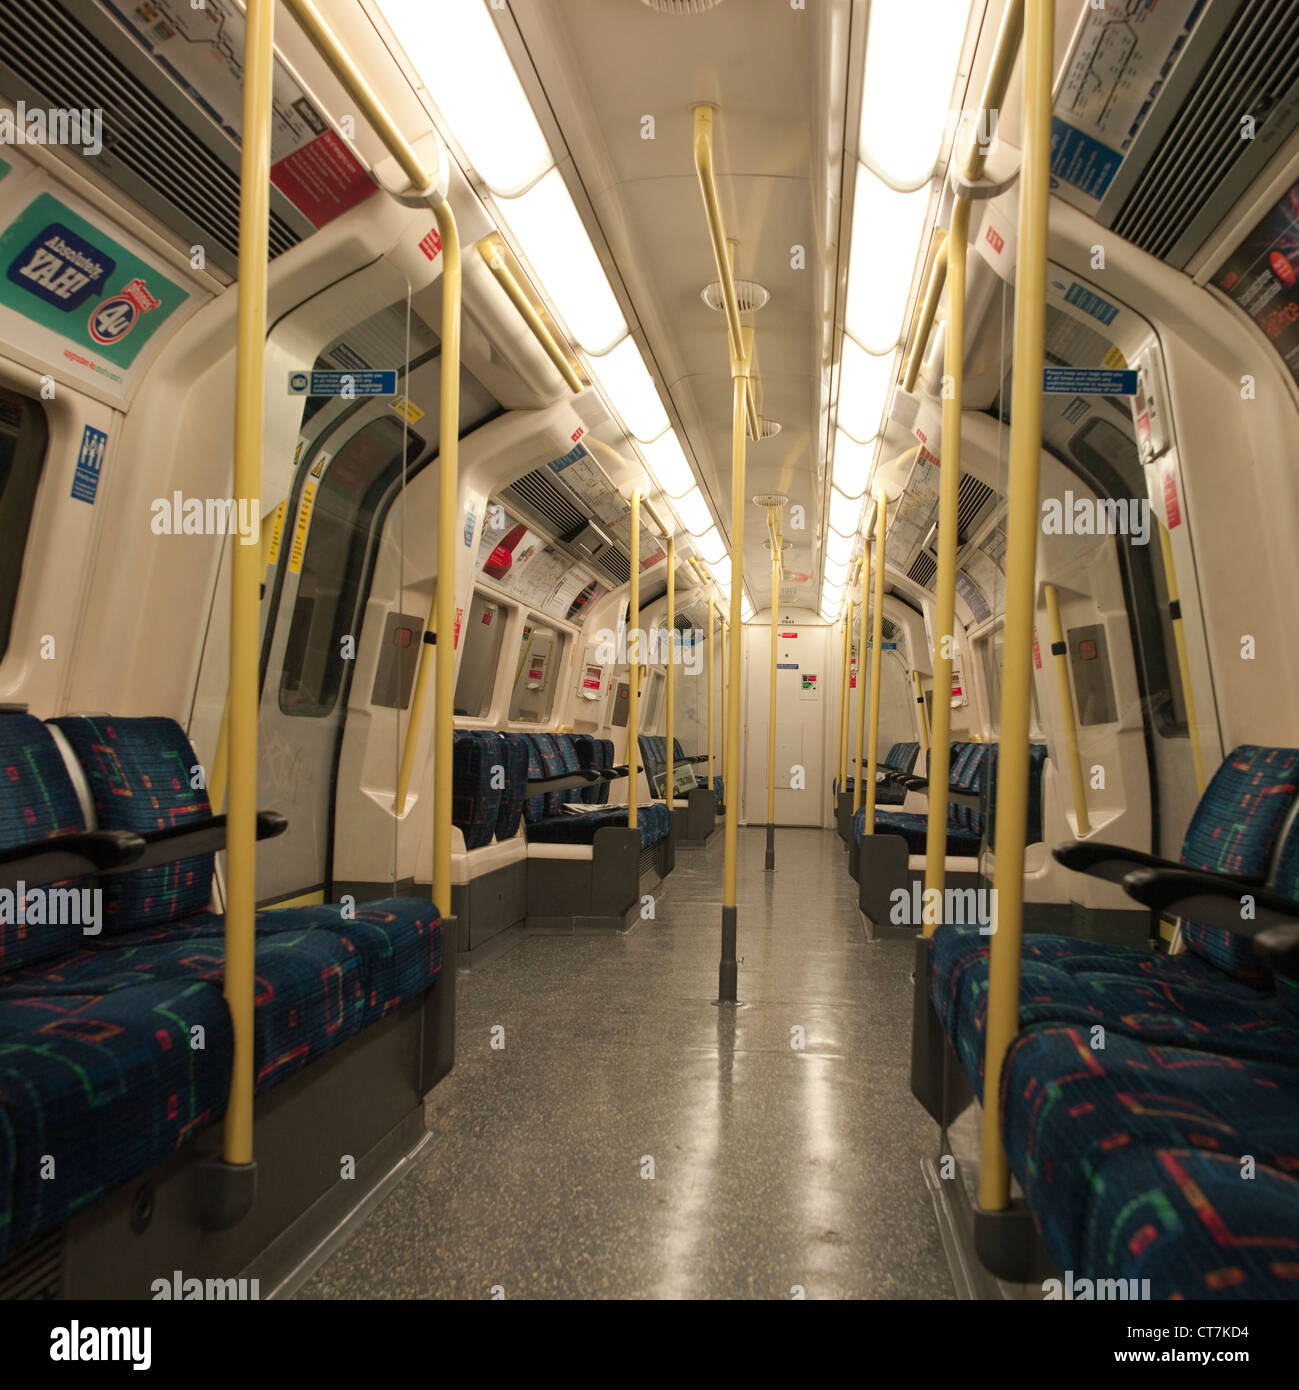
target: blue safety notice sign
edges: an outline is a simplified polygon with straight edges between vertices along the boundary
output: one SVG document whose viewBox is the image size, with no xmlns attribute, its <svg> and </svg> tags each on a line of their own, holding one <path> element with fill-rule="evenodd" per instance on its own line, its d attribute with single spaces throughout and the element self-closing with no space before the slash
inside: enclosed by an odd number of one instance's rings
<svg viewBox="0 0 1299 1390">
<path fill-rule="evenodd" d="M 85 426 L 77 458 L 71 493 L 71 498 L 93 504 L 96 498 L 107 440 L 105 432 L 90 426 Z"/>
<path fill-rule="evenodd" d="M 355 371 L 297 371 L 289 373 L 288 390 L 291 395 L 352 397 L 373 396 L 391 396 L 397 393 L 398 372 L 394 370 L 359 370 Z"/>
<path fill-rule="evenodd" d="M 1134 370 L 1090 368 L 1046 367 L 1044 371 L 1044 392 L 1075 395 L 1136 396 L 1138 373 Z"/>
</svg>

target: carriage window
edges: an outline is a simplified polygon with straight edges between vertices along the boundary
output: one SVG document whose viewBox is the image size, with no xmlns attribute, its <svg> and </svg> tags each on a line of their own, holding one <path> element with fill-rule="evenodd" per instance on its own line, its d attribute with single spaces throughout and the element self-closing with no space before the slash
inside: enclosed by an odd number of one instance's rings
<svg viewBox="0 0 1299 1390">
<path fill-rule="evenodd" d="M 460 667 L 455 688 L 454 711 L 457 716 L 479 718 L 489 714 L 499 664 L 504 628 L 508 611 L 502 604 L 475 592 L 466 626 Z"/>
<path fill-rule="evenodd" d="M 43 408 L 37 400 L 0 388 L 0 658 L 7 652 L 18 593 L 27 539 L 48 443 L 48 426 Z"/>
<path fill-rule="evenodd" d="M 530 619 L 525 623 L 519 653 L 509 714 L 510 721 L 544 722 L 550 717 L 559 663 L 563 653 L 562 637 L 554 630 Z"/>
<path fill-rule="evenodd" d="M 306 545 L 280 682 L 279 708 L 290 716 L 321 717 L 328 715 L 337 703 L 344 671 L 343 638 L 357 634 L 362 587 L 371 554 L 376 511 L 405 458 L 412 461 L 425 449 L 424 441 L 396 419 L 378 418 L 353 435 L 330 463 L 313 495 L 304 490 L 298 508 L 311 507 Z"/>
</svg>

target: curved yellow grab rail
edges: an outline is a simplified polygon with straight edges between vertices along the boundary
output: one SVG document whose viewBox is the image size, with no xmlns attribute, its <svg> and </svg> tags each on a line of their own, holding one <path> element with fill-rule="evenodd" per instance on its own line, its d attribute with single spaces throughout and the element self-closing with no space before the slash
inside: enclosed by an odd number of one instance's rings
<svg viewBox="0 0 1299 1390">
<path fill-rule="evenodd" d="M 881 487 L 877 495 L 876 528 L 874 551 L 875 570 L 874 581 L 874 608 L 872 626 L 872 654 L 870 678 L 870 700 L 864 834 L 873 835 L 877 795 L 876 778 L 878 767 L 878 741 L 883 649 L 882 625 L 885 590 L 887 515 L 887 495 Z"/>
</svg>

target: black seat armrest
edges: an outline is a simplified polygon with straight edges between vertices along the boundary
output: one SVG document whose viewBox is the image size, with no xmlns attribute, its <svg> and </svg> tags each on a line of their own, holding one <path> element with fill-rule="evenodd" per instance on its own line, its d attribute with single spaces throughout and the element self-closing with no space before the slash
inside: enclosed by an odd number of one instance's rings
<svg viewBox="0 0 1299 1390">
<path fill-rule="evenodd" d="M 876 783 L 883 782 L 904 788 L 909 791 L 927 791 L 929 785 L 928 779 L 895 769 L 887 768 L 877 769 Z"/>
<path fill-rule="evenodd" d="M 709 757 L 707 753 L 691 755 L 683 757 L 674 757 L 674 763 L 702 764 L 707 762 Z"/>
<path fill-rule="evenodd" d="M 146 840 L 140 835 L 124 830 L 102 830 L 52 837 L 0 851 L 0 888 L 16 892 L 20 883 L 26 889 L 37 888 L 88 874 L 97 874 L 135 865 L 146 850 Z"/>
<path fill-rule="evenodd" d="M 1188 870 L 1164 871 L 1146 868 L 1132 871 L 1122 882 L 1131 897 L 1151 908 L 1229 931 L 1252 940 L 1256 957 L 1271 970 L 1292 979 L 1299 978 L 1299 904 L 1258 885 L 1221 875 Z"/>
<path fill-rule="evenodd" d="M 1053 851 L 1054 858 L 1066 868 L 1121 884 L 1125 876 L 1140 867 L 1165 871 L 1185 870 L 1185 866 L 1126 846 L 1100 842 L 1079 842 L 1069 841 L 1056 846 Z"/>
<path fill-rule="evenodd" d="M 600 770 L 600 779 L 609 781 L 627 778 L 630 773 L 629 765 L 620 765 L 614 767 Z"/>
<path fill-rule="evenodd" d="M 584 769 L 575 772 L 571 772 L 552 777 L 534 780 L 530 779 L 527 783 L 527 798 L 549 793 L 582 788 L 602 780 L 601 771 L 596 769 Z"/>
<path fill-rule="evenodd" d="M 225 851 L 227 838 L 227 815 L 211 815 L 175 826 L 143 833 L 146 849 L 138 859 L 123 867 L 131 869 L 149 868 L 202 854 Z M 256 837 L 258 841 L 277 837 L 288 829 L 288 819 L 276 812 L 258 811 L 256 823 Z"/>
</svg>

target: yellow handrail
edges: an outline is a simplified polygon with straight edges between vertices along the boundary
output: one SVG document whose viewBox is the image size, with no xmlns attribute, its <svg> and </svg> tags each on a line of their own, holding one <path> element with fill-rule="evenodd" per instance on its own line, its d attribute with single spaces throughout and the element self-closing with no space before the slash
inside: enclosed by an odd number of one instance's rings
<svg viewBox="0 0 1299 1390">
<path fill-rule="evenodd" d="M 635 829 L 638 824 L 638 742 L 639 720 L 640 666 L 641 652 L 639 626 L 640 518 L 641 489 L 639 485 L 633 488 L 630 501 L 629 561 L 630 567 L 629 610 L 627 628 L 627 647 L 629 674 L 627 761 L 629 772 L 628 805 L 628 828 Z"/>
<path fill-rule="evenodd" d="M 869 591 L 872 557 L 872 542 L 869 536 L 865 538 L 860 573 L 861 588 L 857 670 L 857 705 L 854 772 L 853 815 L 862 807 L 863 798 L 862 756 L 865 737 L 866 719 L 866 624 L 869 611 Z"/>
<path fill-rule="evenodd" d="M 761 438 L 754 386 L 747 373 L 752 361 L 752 344 L 746 346 L 734 281 L 732 254 L 727 238 L 716 181 L 713 157 L 714 111 L 710 105 L 699 105 L 694 108 L 694 125 L 693 142 L 695 166 L 704 206 L 717 271 L 723 294 L 723 306 L 727 321 L 730 352 L 733 359 L 742 358 L 746 363 L 745 396 L 745 413 L 754 440 Z"/>
<path fill-rule="evenodd" d="M 878 768 L 878 744 L 883 648 L 882 630 L 885 584 L 887 516 L 887 495 L 882 487 L 877 493 L 876 532 L 874 548 L 875 571 L 874 580 L 874 609 L 872 625 L 872 653 L 870 683 L 870 704 L 864 834 L 873 835 L 877 796 L 876 779 Z"/>
<path fill-rule="evenodd" d="M 727 713 L 727 684 L 729 668 L 729 651 L 730 629 L 724 615 L 719 612 L 720 648 L 722 675 L 719 694 L 720 704 L 720 719 L 719 748 L 723 782 L 723 795 L 726 795 L 725 779 L 726 759 Z"/>
<path fill-rule="evenodd" d="M 752 331 L 746 328 L 741 333 L 741 356 L 731 355 L 733 385 L 732 452 L 730 641 L 724 778 L 725 792 L 724 871 L 721 956 L 719 967 L 719 1002 L 732 1004 L 738 1001 L 737 932 L 737 896 L 739 780 L 739 693 L 742 679 L 742 646 L 739 637 L 742 622 L 743 554 L 746 454 L 746 403 L 748 396 L 748 356 Z"/>
<path fill-rule="evenodd" d="M 995 905 L 990 950 L 981 1167 L 979 1185 L 980 1207 L 987 1211 L 1004 1211 L 1009 1203 L 1010 1172 L 1000 1132 L 1000 1083 L 1004 1057 L 1018 1029 L 1024 864 L 1030 770 L 1029 757 L 1030 708 L 1042 418 L 1042 375 L 1044 354 L 1053 64 L 1054 4 L 1036 2 L 1026 7 L 1024 44 L 1022 139 L 1016 280 L 1012 402 L 1006 565 L 1006 606 L 996 823 Z"/>
<path fill-rule="evenodd" d="M 914 391 L 922 363 L 924 351 L 930 335 L 942 295 L 947 269 L 947 236 L 941 230 L 936 235 L 935 246 L 932 254 L 925 295 L 917 322 L 904 377 L 903 388 L 909 393 Z"/>
<path fill-rule="evenodd" d="M 1075 709 L 1057 589 L 1054 584 L 1044 584 L 1044 591 L 1060 700 L 1067 761 L 1072 785 L 1078 836 L 1089 835 L 1091 828 L 1087 811 L 1084 779 L 1081 764 Z"/>
<path fill-rule="evenodd" d="M 944 899 L 950 759 L 951 689 L 955 636 L 955 589 L 962 427 L 965 303 L 970 202 L 959 196 L 954 203 L 947 247 L 947 281 L 948 307 L 942 423 L 934 637 L 932 661 L 934 691 L 929 756 L 925 883 L 922 901 L 923 933 L 930 936 L 938 922 L 937 907 Z"/>
<path fill-rule="evenodd" d="M 707 736 L 707 770 L 709 788 L 714 786 L 714 701 L 713 695 L 715 675 L 714 668 L 714 643 L 721 634 L 715 631 L 714 600 L 710 593 L 707 603 L 708 609 L 708 635 L 706 653 L 706 661 L 707 709 L 706 714 Z"/>
<path fill-rule="evenodd" d="M 776 522 L 777 508 L 767 507 L 767 526 L 771 548 L 771 605 L 769 715 L 767 777 L 767 814 L 765 870 L 774 870 L 775 748 L 777 711 L 778 615 L 779 582 L 781 571 L 781 539 Z M 732 582 L 737 582 L 734 574 Z"/>
<path fill-rule="evenodd" d="M 478 251 L 500 285 L 572 392 L 577 393 L 583 389 L 583 383 L 552 332 L 522 288 L 507 264 L 497 235 L 493 233 L 478 243 Z"/>
<path fill-rule="evenodd" d="M 674 801 L 674 769 L 675 703 L 674 672 L 677 637 L 675 625 L 675 540 L 672 534 L 666 536 L 666 563 L 667 569 L 666 616 L 668 640 L 668 668 L 666 674 L 666 760 L 664 794 L 670 818 Z"/>
<path fill-rule="evenodd" d="M 229 667 L 229 752 L 224 994 L 231 1017 L 234 1047 L 230 1090 L 223 1131 L 222 1156 L 226 1164 L 246 1167 L 253 1162 L 256 855 L 260 582 L 263 574 L 259 549 L 232 541 Z M 245 33 L 239 226 L 234 476 L 233 492 L 240 509 L 260 508 L 262 460 L 270 193 L 270 145 L 274 59 L 274 0 L 248 0 Z"/>
<path fill-rule="evenodd" d="M 929 751 L 930 741 L 929 720 L 923 692 L 921 677 L 918 670 L 913 669 L 912 674 L 916 700 L 918 706 L 921 738 L 921 753 Z"/>
<path fill-rule="evenodd" d="M 836 763 L 838 778 L 838 794 L 846 794 L 847 763 L 849 732 L 849 703 L 851 696 L 851 637 L 853 621 L 853 600 L 850 594 L 841 635 L 841 698 L 838 721 L 838 747 Z"/>
<path fill-rule="evenodd" d="M 1204 760 L 1192 685 L 1189 657 L 1183 626 L 1178 585 L 1170 532 L 1161 522 L 1158 522 L 1161 548 L 1169 606 L 1169 612 L 1176 650 L 1198 794 L 1202 795 L 1206 784 Z"/>
</svg>

